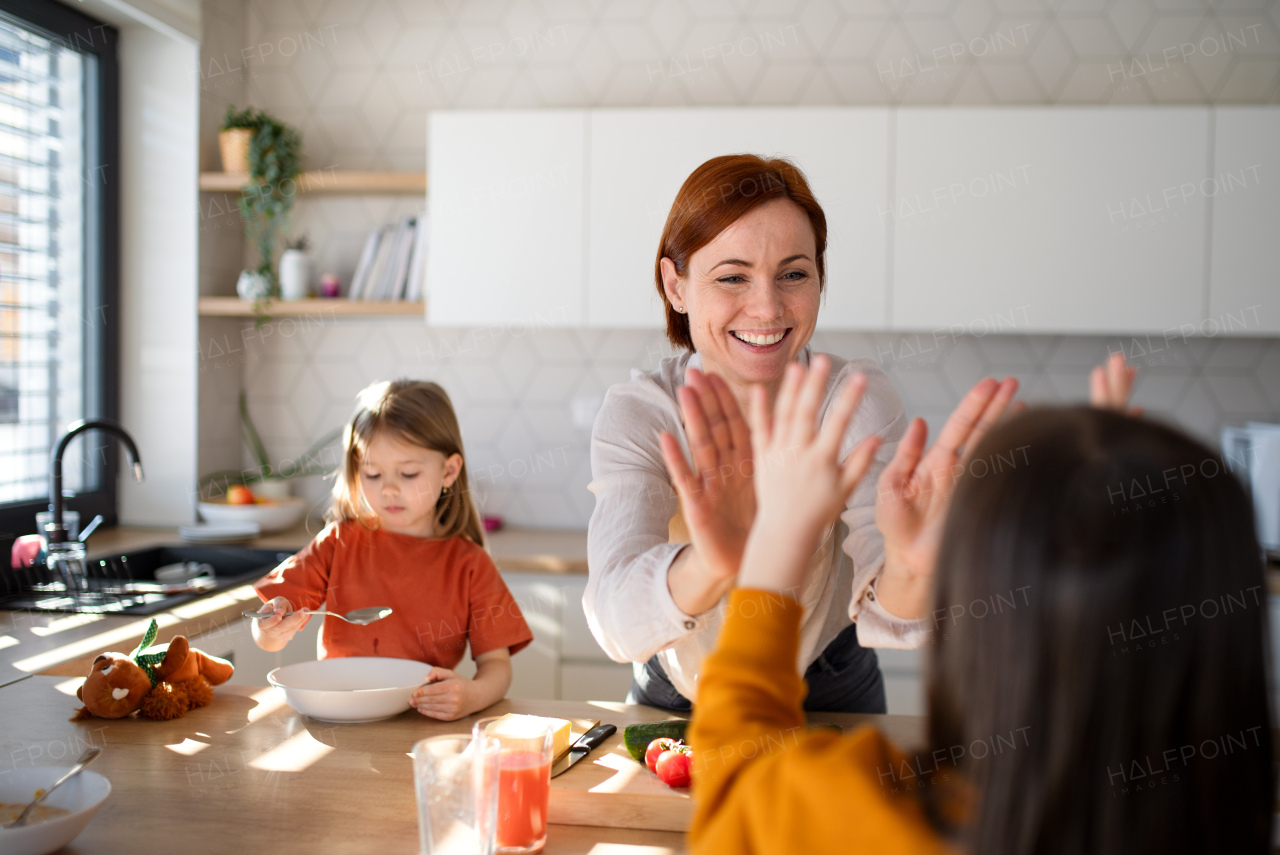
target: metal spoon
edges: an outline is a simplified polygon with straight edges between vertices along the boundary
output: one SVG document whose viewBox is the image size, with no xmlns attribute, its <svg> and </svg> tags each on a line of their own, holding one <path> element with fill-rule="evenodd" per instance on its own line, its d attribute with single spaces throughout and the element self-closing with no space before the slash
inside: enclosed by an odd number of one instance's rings
<svg viewBox="0 0 1280 855">
<path fill-rule="evenodd" d="M 14 822 L 4 827 L 11 828 L 23 826 L 34 808 L 56 789 L 90 764 L 102 753 L 102 748 L 95 746 L 90 746 L 79 758 L 74 766 L 51 786 L 33 800 L 23 811 Z"/>
<path fill-rule="evenodd" d="M 388 607 L 368 607 L 354 610 L 344 615 L 325 611 L 304 609 L 285 613 L 284 617 L 296 614 L 318 615 L 335 617 L 350 623 L 363 626 L 382 619 L 392 614 L 393 610 Z M 243 616 L 252 619 L 265 619 L 273 616 L 274 612 L 242 612 Z"/>
</svg>

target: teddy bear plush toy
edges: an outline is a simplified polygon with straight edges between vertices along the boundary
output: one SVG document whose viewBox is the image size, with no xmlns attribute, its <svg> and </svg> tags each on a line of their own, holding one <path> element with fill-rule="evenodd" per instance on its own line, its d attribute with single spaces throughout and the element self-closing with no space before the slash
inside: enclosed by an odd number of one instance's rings
<svg viewBox="0 0 1280 855">
<path fill-rule="evenodd" d="M 177 636 L 168 644 L 151 647 L 158 633 L 157 622 L 152 620 L 140 646 L 128 655 L 112 652 L 103 653 L 96 658 L 85 682 L 77 691 L 77 695 L 84 704 L 72 720 L 86 719 L 94 716 L 113 719 L 126 717 L 136 712 L 142 717 L 161 720 L 177 719 L 191 709 L 206 705 L 213 699 L 212 687 L 228 680 L 235 670 L 232 663 L 190 647 L 186 637 Z"/>
</svg>

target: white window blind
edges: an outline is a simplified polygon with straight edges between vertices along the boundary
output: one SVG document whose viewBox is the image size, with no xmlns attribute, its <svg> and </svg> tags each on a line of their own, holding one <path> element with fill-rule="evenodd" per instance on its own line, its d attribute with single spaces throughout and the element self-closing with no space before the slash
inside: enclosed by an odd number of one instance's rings
<svg viewBox="0 0 1280 855">
<path fill-rule="evenodd" d="M 98 171 L 85 161 L 85 58 L 79 53 L 0 16 L 0 503 L 36 499 L 47 496 L 50 449 L 64 428 L 85 413 L 85 332 L 95 321 L 93 307 L 85 307 L 86 186 Z M 94 468 L 83 458 L 93 452 L 87 445 L 79 460 L 67 459 L 66 488 L 84 489 L 85 474 Z"/>
</svg>

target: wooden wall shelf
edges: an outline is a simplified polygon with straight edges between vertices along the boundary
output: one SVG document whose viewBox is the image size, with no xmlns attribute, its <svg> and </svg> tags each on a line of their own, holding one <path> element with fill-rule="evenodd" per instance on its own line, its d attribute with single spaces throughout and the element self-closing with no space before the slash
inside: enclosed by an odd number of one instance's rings
<svg viewBox="0 0 1280 855">
<path fill-rule="evenodd" d="M 425 172 L 414 173 L 394 172 L 363 172 L 328 170 L 315 170 L 302 173 L 297 180 L 297 189 L 300 194 L 397 194 L 412 195 L 425 193 L 427 185 L 427 176 Z M 249 181 L 246 173 L 201 172 L 199 176 L 199 190 L 238 193 Z"/>
<path fill-rule="evenodd" d="M 264 314 L 274 317 L 298 317 L 302 316 L 335 317 L 424 316 L 425 308 L 423 302 L 397 301 L 367 301 L 313 298 L 294 301 L 273 300 L 265 306 Z M 203 317 L 256 317 L 253 302 L 233 297 L 200 297 L 198 303 L 198 314 Z"/>
</svg>

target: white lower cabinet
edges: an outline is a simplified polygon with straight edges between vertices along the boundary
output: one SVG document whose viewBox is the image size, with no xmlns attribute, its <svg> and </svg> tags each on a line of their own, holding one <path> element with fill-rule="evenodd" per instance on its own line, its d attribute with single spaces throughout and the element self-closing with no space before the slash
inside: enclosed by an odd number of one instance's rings
<svg viewBox="0 0 1280 855">
<path fill-rule="evenodd" d="M 318 635 L 322 620 L 313 618 L 294 637 L 284 650 L 274 653 L 263 651 L 253 642 L 249 619 L 236 620 L 220 628 L 188 638 L 190 644 L 208 654 L 229 660 L 235 665 L 235 671 L 228 683 L 235 685 L 268 686 L 267 676 L 274 668 L 316 659 Z"/>
<path fill-rule="evenodd" d="M 923 650 L 876 649 L 884 680 L 888 714 L 923 715 L 925 710 L 923 679 Z"/>
<path fill-rule="evenodd" d="M 501 574 L 535 635 L 535 641 L 513 657 L 513 682 L 506 696 L 515 699 L 538 699 L 623 701 L 631 685 L 631 665 L 612 662 L 595 641 L 587 626 L 581 603 L 587 580 L 587 576 L 509 572 Z M 457 671 L 470 678 L 475 672 L 474 662 L 468 656 Z"/>
</svg>

